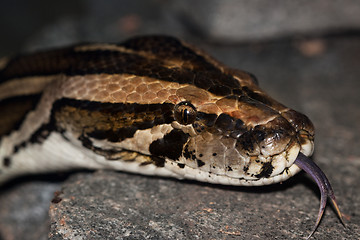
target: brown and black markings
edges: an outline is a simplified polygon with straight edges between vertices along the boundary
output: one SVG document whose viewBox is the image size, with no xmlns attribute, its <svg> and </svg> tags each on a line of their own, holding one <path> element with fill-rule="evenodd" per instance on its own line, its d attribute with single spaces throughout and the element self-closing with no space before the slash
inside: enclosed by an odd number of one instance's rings
<svg viewBox="0 0 360 240">
<path fill-rule="evenodd" d="M 227 72 L 217 66 L 218 63 L 206 56 L 199 55 L 192 49 L 183 45 L 180 41 L 170 37 L 158 37 L 154 36 L 141 39 L 132 39 L 117 46 L 135 50 L 131 53 L 113 50 L 108 50 L 90 49 L 86 51 L 76 50 L 87 45 L 78 45 L 71 47 L 25 55 L 21 55 L 9 60 L 6 66 L 0 72 L 0 85 L 15 78 L 21 78 L 25 79 L 34 76 L 44 76 L 60 74 L 67 76 L 73 76 L 105 73 L 110 74 L 129 74 L 140 76 L 149 77 L 170 82 L 176 82 L 182 84 L 191 84 L 208 91 L 219 96 L 244 96 L 246 93 L 242 90 L 243 86 L 240 85 L 239 81 L 232 76 L 231 71 Z M 272 101 L 268 100 L 266 95 L 261 95 L 253 93 L 246 88 L 246 92 L 251 94 L 258 101 L 271 105 Z M 237 74 L 243 78 L 253 82 L 256 82 L 250 74 L 236 70 Z M 182 62 L 182 66 L 168 67 L 168 61 L 175 61 Z M 144 42 L 148 43 L 144 45 L 138 45 Z"/>
<path fill-rule="evenodd" d="M 105 139 L 111 142 L 119 142 L 127 138 L 133 137 L 136 131 L 150 128 L 162 124 L 167 124 L 173 122 L 173 109 L 174 105 L 169 103 L 158 104 L 105 103 L 83 100 L 68 99 L 64 98 L 54 102 L 54 107 L 52 111 L 57 124 L 60 128 L 80 133 L 84 135 L 97 139 Z"/>
<path fill-rule="evenodd" d="M 85 100 L 79 100 L 63 98 L 55 102 L 51 111 L 50 121 L 42 126 L 36 131 L 32 135 L 29 140 L 14 146 L 13 154 L 17 152 L 28 144 L 42 143 L 48 137 L 52 131 L 56 131 L 62 134 L 65 140 L 67 140 L 63 132 L 69 131 L 75 134 L 80 135 L 79 139 L 85 147 L 91 149 L 95 152 L 108 157 L 108 159 L 113 159 L 111 150 L 104 152 L 99 149 L 94 148 L 90 142 L 89 137 L 101 140 L 105 139 L 111 142 L 119 142 L 127 138 L 132 138 L 136 131 L 150 128 L 157 125 L 169 123 L 173 122 L 173 104 L 137 104 L 109 103 L 93 102 Z"/>
<path fill-rule="evenodd" d="M 266 112 L 280 116 L 278 112 L 271 107 L 275 102 L 260 91 L 254 91 L 247 86 L 241 86 L 239 80 L 234 78 L 234 74 L 255 84 L 256 80 L 251 74 L 237 70 L 228 70 L 220 64 L 206 55 L 171 37 L 152 37 L 136 38 L 117 45 L 120 50 L 108 50 L 92 48 L 87 49 L 85 45 L 78 45 L 62 49 L 23 55 L 10 59 L 0 72 L 0 85 L 14 78 L 25 78 L 33 76 L 41 76 L 61 74 L 71 76 L 106 73 L 111 74 L 129 74 L 154 78 L 161 80 L 183 84 L 192 84 L 213 94 L 235 100 L 240 104 Z M 100 103 L 81 100 L 67 99 L 59 99 L 54 104 L 50 122 L 45 124 L 34 132 L 29 141 L 33 143 L 40 142 L 48 136 L 51 131 L 65 131 L 70 125 L 73 131 L 81 132 L 81 136 L 85 138 L 105 139 L 111 142 L 117 142 L 133 136 L 136 131 L 149 128 L 157 124 L 170 123 L 173 119 L 171 110 L 173 106 L 165 103 L 153 104 L 152 107 L 142 105 L 121 103 Z M 235 118 L 225 113 L 218 115 L 198 112 L 193 127 L 200 134 L 204 131 L 219 131 L 226 136 L 238 139 L 236 146 L 250 152 L 254 151 L 254 145 L 259 144 L 269 133 L 270 129 L 258 129 L 247 126 L 242 119 Z M 180 155 L 180 147 L 170 157 L 168 153 L 161 152 L 157 144 L 162 147 L 167 143 L 178 143 L 183 147 L 186 137 L 177 137 L 181 140 L 173 140 L 168 135 L 164 143 L 154 142 L 150 148 L 155 156 L 165 156 L 176 161 Z M 167 119 L 154 115 L 160 106 L 168 108 L 165 114 Z M 15 146 L 15 152 L 22 147 L 26 146 L 26 141 Z M 257 176 L 268 175 L 270 167 L 264 167 L 264 173 Z M 169 62 L 181 62 L 181 66 L 175 65 L 168 67 Z M 204 165 L 203 160 L 196 159 L 199 168 Z M 153 112 L 149 114 L 140 114 L 145 112 Z M 279 106 L 275 104 L 275 108 Z"/>
<path fill-rule="evenodd" d="M 225 96 L 229 99 L 234 99 L 241 104 L 261 109 L 272 114 L 279 114 L 268 106 L 273 102 L 264 95 L 252 92 L 248 87 L 241 86 L 238 80 L 234 78 L 230 71 L 225 73 L 216 61 L 186 46 L 176 39 L 169 37 L 150 37 L 130 40 L 116 46 L 134 51 L 126 52 L 112 50 L 101 50 L 97 49 L 79 50 L 81 46 L 86 49 L 83 44 L 59 50 L 55 50 L 19 56 L 9 60 L 6 65 L 0 72 L 0 85 L 14 78 L 24 78 L 36 76 L 62 74 L 69 76 L 106 73 L 111 74 L 130 74 L 155 78 L 161 80 L 183 84 L 191 84 L 219 96 Z M 65 99 L 59 99 L 53 105 L 51 120 L 35 131 L 29 140 L 33 143 L 40 142 L 48 136 L 51 131 L 66 131 L 71 126 L 72 130 L 80 133 L 85 138 L 105 139 L 111 142 L 117 142 L 133 136 L 137 130 L 146 129 L 159 124 L 169 123 L 173 120 L 172 111 L 173 105 L 165 103 L 154 104 L 150 106 L 138 104 L 114 103 L 100 103 L 83 100 Z M 206 130 L 219 131 L 225 135 L 238 139 L 238 145 L 248 151 L 252 151 L 254 145 L 261 141 L 261 134 L 266 134 L 259 130 L 255 131 L 245 125 L 243 120 L 232 117 L 225 113 L 218 115 L 199 112 L 196 120 L 193 124 L 195 130 L 200 133 Z M 172 143 L 185 144 L 186 136 L 177 136 L 178 140 L 173 140 L 169 137 L 176 133 L 169 133 L 165 142 L 160 143 L 163 139 L 153 143 L 150 147 L 152 153 L 156 156 L 165 156 L 175 160 L 179 158 L 182 149 L 178 149 L 172 154 L 161 152 L 159 148 Z M 251 75 L 237 70 L 238 75 L 256 82 Z M 168 61 L 175 61 L 182 62 L 182 66 L 168 67 Z M 26 145 L 26 141 L 15 146 L 14 152 Z M 198 167 L 204 166 L 204 161 L 197 159 Z M 161 116 L 155 114 L 166 114 Z M 161 108 L 160 112 L 155 112 Z"/>
<path fill-rule="evenodd" d="M 0 111 L 2 116 L 0 119 L 0 137 L 10 134 L 13 130 L 18 130 L 24 120 L 27 113 L 34 110 L 41 97 L 41 94 L 31 94 L 33 95 L 21 96 L 16 96 L 6 99 L 0 100 Z"/>
</svg>

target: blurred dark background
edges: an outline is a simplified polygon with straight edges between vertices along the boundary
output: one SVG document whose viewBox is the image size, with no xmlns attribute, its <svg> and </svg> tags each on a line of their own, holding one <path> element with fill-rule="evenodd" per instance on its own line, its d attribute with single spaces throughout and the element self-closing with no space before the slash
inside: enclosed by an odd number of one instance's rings
<svg viewBox="0 0 360 240">
<path fill-rule="evenodd" d="M 113 0 L 101 1 L 91 0 L 57 1 L 35 0 L 30 1 L 22 0 L 7 1 L 2 0 L 0 11 L 0 28 L 2 32 L 0 42 L 0 54 L 4 55 L 32 48 L 37 48 L 72 43 L 82 41 L 105 41 L 118 42 L 130 36 L 142 34 L 168 34 L 192 40 L 193 39 L 224 44 L 231 43 L 247 43 L 257 41 L 265 41 L 304 36 L 320 36 L 332 34 L 358 33 L 360 26 L 360 4 L 355 0 L 339 0 L 331 1 L 323 0 L 309 1 L 305 0 L 291 1 L 273 0 L 275 1 L 257 0 L 253 1 L 233 0 L 228 1 L 210 0 L 185 1 L 177 0 Z"/>
<path fill-rule="evenodd" d="M 308 115 L 316 127 L 316 150 L 313 158 L 325 172 L 332 183 L 347 225 L 343 228 L 332 209 L 328 208 L 314 239 L 360 239 L 360 198 L 359 194 L 360 147 L 360 93 L 360 5 L 358 0 L 299 0 L 295 1 L 267 0 L 196 0 L 109 0 L 105 1 L 91 0 L 60 1 L 36 0 L 2 0 L 0 6 L 0 57 L 30 51 L 82 42 L 119 42 L 134 35 L 151 34 L 161 34 L 172 35 L 188 41 L 204 49 L 221 61 L 232 67 L 243 69 L 253 73 L 258 77 L 261 87 L 279 101 Z M 314 224 L 318 206 L 318 190 L 305 174 L 300 174 L 282 184 L 257 188 L 231 188 L 200 184 L 189 181 L 176 181 L 120 173 L 92 172 L 82 172 L 71 175 L 57 176 L 54 181 L 52 176 L 24 178 L 9 183 L 0 190 L 0 238 L 7 239 L 202 239 L 298 239 L 307 236 Z M 51 201 L 56 190 L 63 202 Z"/>
</svg>

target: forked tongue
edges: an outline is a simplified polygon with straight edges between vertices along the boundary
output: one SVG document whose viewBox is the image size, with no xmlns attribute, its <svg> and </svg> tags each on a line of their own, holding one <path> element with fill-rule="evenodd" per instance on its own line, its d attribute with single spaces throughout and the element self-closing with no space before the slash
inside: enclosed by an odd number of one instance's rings
<svg viewBox="0 0 360 240">
<path fill-rule="evenodd" d="M 333 191 L 329 181 L 321 169 L 309 158 L 300 152 L 297 157 L 294 163 L 300 168 L 309 174 L 316 182 L 319 188 L 321 194 L 321 198 L 320 207 L 318 215 L 317 220 L 313 229 L 309 236 L 306 238 L 309 239 L 313 235 L 319 224 L 325 209 L 328 197 L 330 198 L 333 205 L 343 225 L 344 225 L 342 215 L 340 211 Z"/>
</svg>

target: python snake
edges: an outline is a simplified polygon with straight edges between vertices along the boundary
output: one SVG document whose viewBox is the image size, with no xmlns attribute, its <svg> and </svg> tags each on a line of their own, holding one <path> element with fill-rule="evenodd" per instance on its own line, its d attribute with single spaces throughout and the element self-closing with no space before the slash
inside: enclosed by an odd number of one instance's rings
<svg viewBox="0 0 360 240">
<path fill-rule="evenodd" d="M 314 127 L 305 115 L 288 108 L 274 100 L 259 88 L 255 77 L 247 72 L 228 68 L 201 51 L 172 37 L 160 36 L 146 36 L 131 39 L 120 44 L 85 44 L 2 59 L 0 63 L 0 111 L 2 116 L 0 120 L 0 183 L 20 175 L 62 171 L 81 168 L 96 169 L 112 169 L 150 175 L 170 176 L 226 185 L 266 185 L 284 181 L 304 169 L 317 181 L 321 192 L 321 204 L 317 220 L 310 237 L 316 229 L 322 216 L 328 196 L 330 197 L 341 220 L 342 218 L 329 182 L 324 174 L 307 156 L 311 156 L 314 148 Z"/>
</svg>

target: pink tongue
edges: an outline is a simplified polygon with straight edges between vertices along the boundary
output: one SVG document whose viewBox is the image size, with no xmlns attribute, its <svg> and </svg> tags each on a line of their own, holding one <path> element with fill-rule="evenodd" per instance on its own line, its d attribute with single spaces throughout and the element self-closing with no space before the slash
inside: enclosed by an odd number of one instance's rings
<svg viewBox="0 0 360 240">
<path fill-rule="evenodd" d="M 319 188 L 321 194 L 321 198 L 320 207 L 318 215 L 317 220 L 313 229 L 313 230 L 307 238 L 308 239 L 313 235 L 319 224 L 325 209 L 328 197 L 330 198 L 335 209 L 343 225 L 344 225 L 342 215 L 340 211 L 333 191 L 329 181 L 326 176 L 320 168 L 309 158 L 300 152 L 297 157 L 294 163 L 300 168 L 306 172 L 311 176 L 313 180 L 315 180 Z"/>
</svg>

